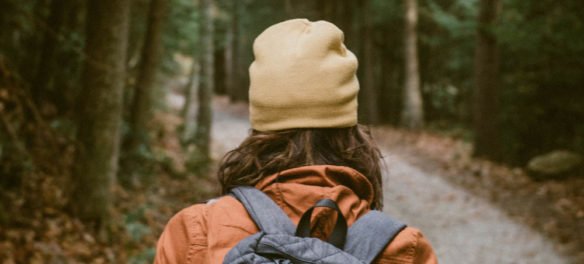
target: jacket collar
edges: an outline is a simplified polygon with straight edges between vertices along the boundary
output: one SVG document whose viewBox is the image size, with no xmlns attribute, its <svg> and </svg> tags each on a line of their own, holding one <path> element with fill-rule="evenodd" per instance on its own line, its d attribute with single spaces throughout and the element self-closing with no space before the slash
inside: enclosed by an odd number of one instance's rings
<svg viewBox="0 0 584 264">
<path fill-rule="evenodd" d="M 361 173 L 349 167 L 328 165 L 311 165 L 285 170 L 262 179 L 256 186 L 257 189 L 264 190 L 274 184 L 297 184 L 322 187 L 334 187 L 340 185 L 344 185 L 350 189 L 361 199 L 366 201 L 371 204 L 373 200 L 374 192 L 373 187 L 369 180 Z"/>
</svg>

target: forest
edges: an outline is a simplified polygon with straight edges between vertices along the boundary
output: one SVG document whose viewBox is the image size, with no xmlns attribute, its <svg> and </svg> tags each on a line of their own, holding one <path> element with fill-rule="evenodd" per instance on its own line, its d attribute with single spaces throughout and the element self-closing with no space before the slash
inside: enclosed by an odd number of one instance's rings
<svg viewBox="0 0 584 264">
<path fill-rule="evenodd" d="M 230 130 L 234 127 L 216 127 L 214 121 L 230 111 L 236 116 L 246 116 L 249 84 L 248 68 L 253 59 L 253 39 L 269 26 L 293 17 L 330 21 L 343 30 L 346 45 L 359 58 L 359 122 L 372 127 L 380 142 L 390 141 L 401 145 L 420 137 L 439 138 L 469 146 L 467 159 L 521 172 L 534 187 L 557 186 L 558 200 L 569 201 L 567 217 L 548 214 L 542 217 L 573 230 L 552 240 L 570 244 L 567 255 L 583 258 L 584 238 L 584 61 L 584 1 L 459 0 L 91 0 L 0 0 L 0 177 L 0 263 L 152 263 L 157 238 L 168 219 L 180 209 L 219 194 L 214 172 L 227 146 L 217 147 L 223 139 L 214 134 L 219 130 Z M 470 178 L 459 181 L 484 188 L 484 182 Z M 534 229 L 545 229 L 545 224 L 533 220 Z M 447 145 L 444 153 L 456 152 Z M 546 236 L 558 230 L 543 230 Z M 463 160 L 455 153 L 453 160 Z"/>
</svg>

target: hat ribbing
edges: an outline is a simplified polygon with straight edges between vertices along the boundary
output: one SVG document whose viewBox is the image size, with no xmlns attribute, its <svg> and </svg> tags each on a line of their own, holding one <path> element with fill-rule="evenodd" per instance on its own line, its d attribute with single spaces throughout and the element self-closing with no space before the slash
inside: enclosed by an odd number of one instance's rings
<svg viewBox="0 0 584 264">
<path fill-rule="evenodd" d="M 250 119 L 252 128 L 261 131 L 270 131 L 297 128 L 320 128 L 349 127 L 357 124 L 357 96 L 359 85 L 356 75 L 358 63 L 354 54 L 347 49 L 343 43 L 343 32 L 334 25 L 325 21 L 311 22 L 305 19 L 294 19 L 279 23 L 268 28 L 256 38 L 253 47 L 255 60 L 249 68 L 250 80 Z"/>
</svg>

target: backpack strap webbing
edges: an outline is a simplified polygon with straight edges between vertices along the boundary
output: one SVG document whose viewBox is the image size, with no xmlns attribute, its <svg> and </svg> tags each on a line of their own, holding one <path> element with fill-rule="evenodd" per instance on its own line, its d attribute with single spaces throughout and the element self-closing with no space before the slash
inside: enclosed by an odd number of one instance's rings
<svg viewBox="0 0 584 264">
<path fill-rule="evenodd" d="M 396 236 L 400 232 L 406 227 L 406 225 L 377 210 L 372 210 L 361 217 L 349 227 L 347 238 L 345 245 L 344 250 L 354 256 L 366 263 L 371 263 L 386 247 Z"/>
<path fill-rule="evenodd" d="M 243 205 L 246 209 L 248 213 L 261 231 L 272 234 L 277 233 L 284 233 L 292 235 L 294 234 L 296 228 L 293 223 L 289 218 L 275 202 L 263 192 L 253 187 L 245 186 L 240 186 L 232 189 L 231 192 Z"/>
</svg>

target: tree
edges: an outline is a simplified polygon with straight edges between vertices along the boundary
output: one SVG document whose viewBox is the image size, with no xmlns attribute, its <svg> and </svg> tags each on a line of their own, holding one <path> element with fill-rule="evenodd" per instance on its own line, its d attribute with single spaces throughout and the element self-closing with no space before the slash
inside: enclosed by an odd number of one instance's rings
<svg viewBox="0 0 584 264">
<path fill-rule="evenodd" d="M 370 0 L 363 0 L 361 9 L 362 27 L 362 37 L 363 45 L 362 43 L 363 51 L 361 60 L 363 65 L 363 79 L 361 87 L 361 93 L 362 103 L 359 104 L 361 107 L 360 111 L 364 112 L 363 116 L 366 122 L 372 124 L 379 123 L 380 120 L 379 115 L 378 96 L 379 96 L 377 87 L 375 81 L 375 60 L 374 62 L 375 52 L 373 42 L 372 21 L 370 15 L 372 11 L 370 7 Z"/>
<path fill-rule="evenodd" d="M 168 4 L 168 0 L 151 0 L 150 4 L 147 30 L 141 54 L 141 60 L 132 105 L 131 118 L 129 121 L 131 132 L 128 141 L 128 151 L 135 151 L 139 144 L 147 145 L 149 140 L 147 134 L 147 123 L 151 117 L 152 102 L 155 82 L 156 82 L 156 77 L 160 63 L 162 46 L 161 44 L 163 26 Z"/>
<path fill-rule="evenodd" d="M 191 70 L 189 74 L 189 79 L 185 88 L 185 103 L 181 113 L 183 118 L 184 122 L 181 140 L 188 145 L 191 137 L 195 131 L 196 125 L 195 121 L 197 108 L 196 107 L 197 94 L 196 93 L 200 87 L 200 65 L 198 57 L 198 53 L 197 55 L 193 56 L 193 61 L 191 65 Z"/>
<path fill-rule="evenodd" d="M 405 8 L 405 33 L 404 37 L 405 59 L 405 80 L 403 106 L 401 117 L 401 121 L 402 125 L 408 128 L 413 129 L 421 128 L 424 122 L 423 109 L 423 104 L 420 86 L 420 76 L 418 64 L 417 39 L 417 23 L 418 17 L 417 4 L 417 0 L 404 0 Z"/>
<path fill-rule="evenodd" d="M 35 96 L 35 102 L 38 104 L 41 100 L 46 98 L 52 88 L 53 78 L 58 68 L 54 66 L 57 62 L 56 54 L 57 49 L 61 43 L 59 43 L 59 35 L 61 32 L 64 22 L 66 14 L 66 7 L 71 6 L 64 1 L 52 1 L 50 5 L 50 13 L 47 20 L 48 24 L 52 26 L 49 30 L 45 30 L 44 35 L 43 44 L 40 56 L 39 64 L 37 68 L 36 75 L 33 84 L 34 89 L 36 89 Z"/>
<path fill-rule="evenodd" d="M 83 13 L 84 5 L 81 1 L 63 0 L 60 1 L 51 1 L 48 7 L 49 14 L 45 22 L 44 20 L 41 27 L 43 33 L 38 60 L 36 67 L 30 67 L 36 70 L 34 77 L 31 82 L 33 90 L 34 102 L 38 105 L 42 105 L 53 104 L 60 113 L 69 109 L 73 101 L 74 88 L 79 86 L 78 79 L 78 71 L 81 59 L 79 53 L 73 51 L 71 47 L 74 37 L 81 35 Z M 35 58 L 36 56 L 30 55 L 29 57 Z"/>
<path fill-rule="evenodd" d="M 117 170 L 120 135 L 123 90 L 126 69 L 125 64 L 128 33 L 129 9 L 130 0 L 104 0 L 100 1 L 89 1 L 88 7 L 87 32 L 83 78 L 84 91 L 80 96 L 80 111 L 77 138 L 79 142 L 74 171 L 73 179 L 75 186 L 70 204 L 74 213 L 79 217 L 95 224 L 99 230 L 104 231 L 109 222 L 112 203 L 112 190 Z"/>
<path fill-rule="evenodd" d="M 475 54 L 475 82 L 474 105 L 474 118 L 473 122 L 474 130 L 474 154 L 477 156 L 482 156 L 495 159 L 499 158 L 499 143 L 497 131 L 498 97 L 498 63 L 499 65 L 497 39 L 492 30 L 498 12 L 499 0 L 481 0 L 478 19 Z"/>
<path fill-rule="evenodd" d="M 237 1 L 229 1 L 227 4 L 227 11 L 231 14 L 227 27 L 226 25 L 225 40 L 224 58 L 225 76 L 225 83 L 226 93 L 230 98 L 231 100 L 235 99 L 235 92 L 237 83 L 236 78 L 236 67 L 235 61 L 236 59 L 237 39 L 235 35 L 238 25 L 238 18 L 236 10 Z"/>
<path fill-rule="evenodd" d="M 201 41 L 202 41 L 200 58 L 202 59 L 201 72 L 201 83 L 198 92 L 198 106 L 196 130 L 193 138 L 195 150 L 191 157 L 191 162 L 196 165 L 202 165 L 204 168 L 210 159 L 210 149 L 212 117 L 212 99 L 214 88 L 214 43 L 213 39 L 214 33 L 214 4 L 213 0 L 201 0 L 201 8 L 203 13 L 201 17 L 202 33 Z"/>
</svg>

